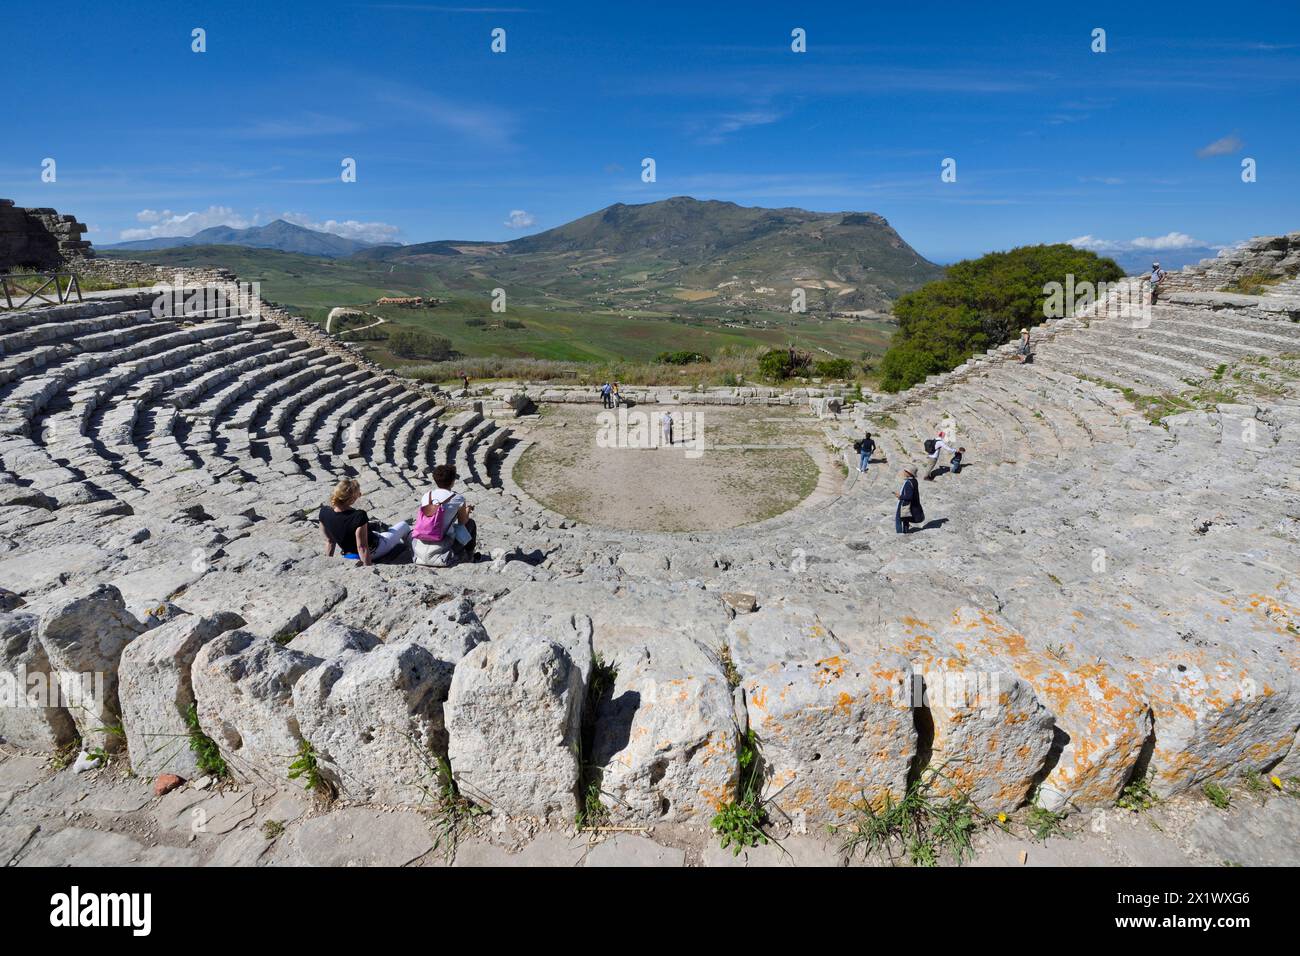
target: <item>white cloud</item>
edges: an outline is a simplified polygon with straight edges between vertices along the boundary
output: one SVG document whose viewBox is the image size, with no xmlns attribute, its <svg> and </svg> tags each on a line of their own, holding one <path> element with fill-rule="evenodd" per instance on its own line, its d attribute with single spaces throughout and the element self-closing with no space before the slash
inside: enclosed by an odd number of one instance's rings
<svg viewBox="0 0 1300 956">
<path fill-rule="evenodd" d="M 305 214 L 286 212 L 279 217 L 293 224 L 346 238 L 376 243 L 397 241 L 397 237 L 401 232 L 400 227 L 378 221 L 364 222 L 353 220 L 339 221 L 332 219 L 317 222 Z"/>
<path fill-rule="evenodd" d="M 536 225 L 536 218 L 525 210 L 511 210 L 508 218 L 503 224 L 512 229 L 522 229 L 529 228 Z"/>
<path fill-rule="evenodd" d="M 736 113 L 726 114 L 713 121 L 700 137 L 700 142 L 707 145 L 720 144 L 733 134 L 748 128 L 772 124 L 783 118 L 784 114 L 770 109 L 759 108 Z"/>
<path fill-rule="evenodd" d="M 1243 142 L 1236 134 L 1231 134 L 1208 144 L 1197 151 L 1197 155 L 1201 158 L 1233 154 L 1241 150 L 1244 146 Z"/>
<path fill-rule="evenodd" d="M 1172 231 L 1162 236 L 1154 237 L 1139 237 L 1129 240 L 1113 240 L 1087 235 L 1067 240 L 1068 245 L 1100 252 L 1153 251 L 1178 250 L 1196 248 L 1219 248 L 1212 244 L 1180 232 Z"/>
<path fill-rule="evenodd" d="M 213 226 L 226 225 L 236 228 L 246 228 L 259 222 L 257 215 L 250 219 L 238 214 L 233 208 L 221 206 L 210 206 L 205 210 L 177 214 L 167 209 L 159 211 L 144 209 L 136 214 L 137 221 L 147 224 L 146 228 L 124 229 L 118 238 L 123 241 L 161 237 L 191 236 L 202 230 Z"/>
</svg>

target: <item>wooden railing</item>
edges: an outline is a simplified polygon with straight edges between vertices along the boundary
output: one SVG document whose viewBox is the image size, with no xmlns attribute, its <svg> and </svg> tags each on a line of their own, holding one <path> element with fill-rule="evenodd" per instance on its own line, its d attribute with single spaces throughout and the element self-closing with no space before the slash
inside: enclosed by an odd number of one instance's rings
<svg viewBox="0 0 1300 956">
<path fill-rule="evenodd" d="M 82 301 L 82 294 L 77 276 L 72 273 L 53 273 L 0 274 L 0 286 L 3 290 L 4 307 L 10 309 L 21 308 L 36 299 L 46 304 L 59 304 L 70 302 L 74 293 L 78 302 Z M 15 304 L 15 299 L 25 295 L 22 301 Z"/>
</svg>

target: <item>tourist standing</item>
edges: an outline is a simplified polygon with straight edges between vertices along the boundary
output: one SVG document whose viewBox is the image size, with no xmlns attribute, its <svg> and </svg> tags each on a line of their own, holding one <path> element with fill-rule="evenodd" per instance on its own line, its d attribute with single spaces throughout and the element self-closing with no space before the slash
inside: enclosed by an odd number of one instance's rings
<svg viewBox="0 0 1300 956">
<path fill-rule="evenodd" d="M 951 454 L 954 450 L 945 442 L 945 432 L 940 431 L 936 438 L 927 443 L 926 451 L 929 461 L 926 471 L 925 480 L 932 481 L 939 466 L 939 458 L 942 452 L 946 451 Z"/>
<path fill-rule="evenodd" d="M 668 445 L 673 445 L 673 440 L 674 421 L 672 415 L 669 411 L 665 410 L 661 415 L 660 421 L 664 443 Z"/>
<path fill-rule="evenodd" d="M 607 409 L 611 408 L 613 404 L 611 396 L 611 384 L 607 381 L 600 386 L 600 393 L 603 407 Z"/>
<path fill-rule="evenodd" d="M 902 488 L 896 495 L 898 502 L 896 513 L 896 533 L 907 534 L 911 532 L 911 524 L 922 524 L 925 518 L 919 495 L 919 485 L 914 471 L 910 469 L 903 469 L 900 475 L 904 480 Z"/>
<path fill-rule="evenodd" d="M 613 401 L 613 406 L 616 408 L 620 406 L 622 400 L 619 383 L 616 381 L 611 384 L 611 393 Z"/>
<path fill-rule="evenodd" d="M 1159 286 L 1167 274 L 1161 267 L 1159 261 L 1152 263 L 1151 272 L 1148 279 L 1151 306 L 1156 303 Z"/>
</svg>

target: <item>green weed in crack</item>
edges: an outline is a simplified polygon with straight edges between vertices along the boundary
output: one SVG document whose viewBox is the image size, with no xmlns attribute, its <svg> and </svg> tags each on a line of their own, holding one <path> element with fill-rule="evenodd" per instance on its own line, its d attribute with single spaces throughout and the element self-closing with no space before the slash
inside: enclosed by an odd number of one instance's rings
<svg viewBox="0 0 1300 956">
<path fill-rule="evenodd" d="M 1202 791 L 1205 796 L 1217 809 L 1226 810 L 1230 808 L 1231 802 L 1231 795 L 1226 788 L 1217 782 L 1211 781 L 1204 785 Z"/>
<path fill-rule="evenodd" d="M 334 789 L 320 770 L 316 752 L 312 744 L 304 738 L 301 742 L 293 762 L 289 765 L 288 777 L 292 780 L 304 780 L 304 789 L 329 799 L 334 795 Z"/>
<path fill-rule="evenodd" d="M 597 712 L 601 704 L 611 698 L 617 677 L 617 667 L 604 659 L 600 653 L 594 653 L 592 659 L 577 755 L 580 771 L 578 810 L 575 815 L 575 825 L 580 829 L 591 829 L 607 825 L 609 821 L 609 809 L 602 800 L 602 788 L 603 768 L 589 761 L 594 748 Z"/>
<path fill-rule="evenodd" d="M 228 777 L 229 769 L 216 743 L 203 732 L 199 723 L 195 704 L 191 704 L 184 716 L 189 735 L 189 747 L 194 754 L 198 768 L 209 775 L 218 779 Z"/>
<path fill-rule="evenodd" d="M 435 848 L 441 849 L 448 860 L 453 857 L 465 832 L 479 816 L 486 815 L 489 811 L 462 795 L 447 757 L 435 754 L 434 769 L 436 789 L 434 793 L 435 805 L 434 816 L 439 833 L 435 841 Z"/>
<path fill-rule="evenodd" d="M 739 773 L 736 799 L 720 807 L 711 822 L 711 827 L 719 837 L 722 849 L 732 848 L 733 856 L 738 856 L 745 848 L 768 844 L 770 839 L 764 829 L 767 822 L 767 815 L 761 795 L 762 781 L 762 762 L 754 732 L 751 728 L 739 738 L 737 754 Z"/>
<path fill-rule="evenodd" d="M 902 862 L 921 867 L 936 867 L 946 855 L 959 865 L 973 857 L 972 836 L 978 821 L 985 817 L 964 791 L 946 797 L 935 792 L 936 781 L 943 778 L 942 768 L 929 768 L 908 786 L 900 800 L 887 790 L 873 801 L 865 798 L 854 806 L 853 821 L 836 829 L 847 831 L 841 847 L 848 855 L 882 853 L 895 865 Z"/>
<path fill-rule="evenodd" d="M 1032 836 L 1039 842 L 1043 842 L 1052 837 L 1065 835 L 1063 825 L 1066 813 L 1053 811 L 1043 806 L 1040 801 L 1040 792 L 1035 788 L 1026 817 L 1025 822 Z"/>
<path fill-rule="evenodd" d="M 1124 788 L 1116 802 L 1118 808 L 1140 813 L 1153 807 L 1159 802 L 1159 798 L 1152 792 L 1150 786 L 1152 777 L 1148 775 L 1130 781 Z"/>
</svg>

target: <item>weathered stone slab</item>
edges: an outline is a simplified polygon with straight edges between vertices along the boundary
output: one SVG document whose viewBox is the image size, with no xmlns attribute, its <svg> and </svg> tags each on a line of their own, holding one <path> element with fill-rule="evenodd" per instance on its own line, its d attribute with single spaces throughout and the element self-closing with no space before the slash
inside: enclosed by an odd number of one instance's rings
<svg viewBox="0 0 1300 956">
<path fill-rule="evenodd" d="M 267 866 L 404 866 L 414 863 L 432 851 L 435 846 L 427 817 L 411 811 L 383 811 L 357 807 L 341 809 L 292 824 L 263 859 Z"/>
<path fill-rule="evenodd" d="M 728 645 L 741 679 L 750 727 L 757 736 L 764 773 L 764 795 L 796 822 L 840 822 L 857 802 L 879 800 L 887 791 L 898 798 L 905 791 L 908 771 L 916 751 L 917 736 L 904 685 L 909 669 L 903 656 L 883 651 L 873 657 L 850 651 L 828 630 L 811 608 L 779 602 L 735 619 L 728 632 Z"/>
<path fill-rule="evenodd" d="M 117 667 L 126 644 L 144 631 L 144 626 L 127 611 L 120 593 L 111 585 L 99 584 L 77 588 L 51 602 L 39 621 L 39 637 L 47 655 L 52 673 L 56 674 L 71 717 L 82 739 L 83 747 L 116 751 L 125 746 L 124 736 L 111 730 L 120 724 Z"/>
<path fill-rule="evenodd" d="M 691 642 L 679 640 L 631 648 L 607 661 L 616 671 L 613 687 L 597 706 L 592 762 L 600 769 L 601 798 L 615 820 L 708 821 L 721 805 L 734 799 L 738 773 L 736 742 L 738 735 L 731 692 L 719 661 Z"/>
<path fill-rule="evenodd" d="M 198 862 L 198 854 L 193 850 L 162 846 L 151 847 L 122 833 L 70 827 L 49 835 L 39 834 L 21 855 L 17 863 L 20 867 L 97 867 L 140 866 L 151 867 L 193 865 Z"/>
<path fill-rule="evenodd" d="M 257 575 L 257 587 L 249 588 L 249 576 L 240 573 L 213 571 L 205 575 L 173 600 L 192 614 L 210 616 L 223 612 L 234 612 L 245 620 L 247 630 L 267 638 L 291 638 L 306 629 L 342 600 L 347 593 L 344 587 L 332 581 L 316 579 L 306 588 L 291 575 Z"/>
<path fill-rule="evenodd" d="M 53 677 L 47 654 L 38 638 L 39 616 L 20 611 L 0 612 L 0 737 L 14 745 L 35 751 L 54 751 L 72 742 L 78 733 L 71 716 L 62 706 L 48 706 L 59 701 L 57 677 Z"/>
<path fill-rule="evenodd" d="M 132 769 L 139 777 L 152 778 L 161 773 L 172 773 L 189 780 L 199 773 L 196 757 L 189 745 L 189 731 L 186 716 L 195 702 L 191 678 L 192 665 L 201 647 L 222 632 L 242 626 L 243 620 L 236 615 L 227 613 L 208 618 L 183 615 L 144 633 L 125 647 L 119 666 L 119 694 Z"/>
<path fill-rule="evenodd" d="M 592 654 L 590 621 L 567 619 L 531 626 L 475 646 L 456 667 L 445 709 L 451 766 L 463 793 L 507 815 L 543 819 L 572 819 L 577 807 L 581 723 Z"/>
<path fill-rule="evenodd" d="M 309 670 L 293 687 L 293 706 L 302 735 L 311 742 L 323 767 L 345 797 L 389 803 L 418 803 L 436 789 L 435 758 L 446 753 L 446 735 L 443 728 L 442 707 L 451 685 L 453 667 L 415 642 L 381 645 L 367 652 L 350 650 Z"/>
<path fill-rule="evenodd" d="M 321 661 L 243 629 L 222 633 L 205 644 L 196 655 L 191 673 L 199 723 L 204 733 L 215 741 L 236 780 L 282 784 L 300 746 L 302 739 L 292 705 L 293 684 Z"/>
<path fill-rule="evenodd" d="M 681 867 L 685 865 L 685 850 L 661 846 L 649 838 L 628 834 L 616 834 L 606 840 L 595 845 L 586 853 L 585 866 L 590 867 Z"/>
<path fill-rule="evenodd" d="M 480 839 L 470 839 L 461 844 L 458 848 L 452 865 L 456 867 L 489 867 L 509 866 L 520 867 L 577 867 L 582 865 L 588 851 L 587 839 L 550 831 L 543 831 L 516 853 Z"/>
</svg>

